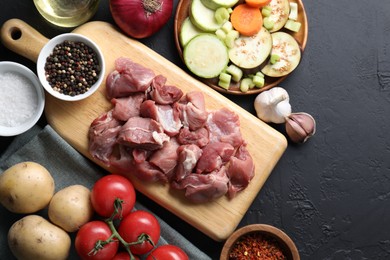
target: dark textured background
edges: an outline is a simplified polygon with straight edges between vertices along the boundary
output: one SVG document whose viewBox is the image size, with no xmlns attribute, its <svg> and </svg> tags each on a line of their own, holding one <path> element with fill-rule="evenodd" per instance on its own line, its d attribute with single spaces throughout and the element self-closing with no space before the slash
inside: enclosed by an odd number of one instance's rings
<svg viewBox="0 0 390 260">
<path fill-rule="evenodd" d="M 300 65 L 281 85 L 289 92 L 293 112 L 307 112 L 315 117 L 317 124 L 317 134 L 304 145 L 290 144 L 279 162 L 240 224 L 265 223 L 281 228 L 294 240 L 303 259 L 390 259 L 390 47 L 390 0 L 361 1 L 339 0 L 316 1 L 303 0 L 309 23 L 309 34 L 307 46 Z M 32 1 L 24 0 L 1 0 L 0 5 L 0 23 L 16 17 L 24 20 L 49 38 L 68 30 L 60 29 L 47 24 L 36 11 Z M 144 197 L 139 196 L 139 200 L 146 205 L 214 259 L 218 258 L 223 243 L 215 242 Z M 175 49 L 173 34 L 173 14 L 171 20 L 160 32 L 142 42 L 176 64 L 184 68 Z M 20 62 L 35 71 L 35 65 L 0 46 L 0 60 Z M 107 0 L 102 0 L 98 12 L 93 19 L 113 22 Z M 253 101 L 255 96 L 244 97 L 228 96 L 250 112 L 254 114 Z M 1 137 L 1 152 L 13 139 Z M 279 131 L 285 133 L 282 125 L 272 125 Z M 44 125 L 46 119 L 42 118 L 38 124 Z"/>
</svg>

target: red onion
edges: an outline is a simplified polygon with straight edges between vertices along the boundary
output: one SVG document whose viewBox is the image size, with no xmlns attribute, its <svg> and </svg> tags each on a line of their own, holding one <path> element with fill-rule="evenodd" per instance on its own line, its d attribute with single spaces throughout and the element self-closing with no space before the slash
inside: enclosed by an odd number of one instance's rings
<svg viewBox="0 0 390 260">
<path fill-rule="evenodd" d="M 118 27 L 124 31 L 129 36 L 140 39 L 148 37 L 160 30 L 167 22 L 172 14 L 173 6 L 173 0 L 110 0 L 110 10 L 114 20 Z"/>
</svg>

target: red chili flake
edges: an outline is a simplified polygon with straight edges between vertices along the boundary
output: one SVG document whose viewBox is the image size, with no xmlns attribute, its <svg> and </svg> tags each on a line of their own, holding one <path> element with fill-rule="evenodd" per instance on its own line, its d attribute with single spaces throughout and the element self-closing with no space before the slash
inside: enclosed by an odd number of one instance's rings
<svg viewBox="0 0 390 260">
<path fill-rule="evenodd" d="M 279 243 L 276 239 L 266 235 L 257 232 L 253 232 L 243 236 L 236 241 L 229 253 L 229 260 L 240 260 L 242 259 L 249 260 L 261 259 L 266 260 L 283 260 L 287 259 Z"/>
</svg>

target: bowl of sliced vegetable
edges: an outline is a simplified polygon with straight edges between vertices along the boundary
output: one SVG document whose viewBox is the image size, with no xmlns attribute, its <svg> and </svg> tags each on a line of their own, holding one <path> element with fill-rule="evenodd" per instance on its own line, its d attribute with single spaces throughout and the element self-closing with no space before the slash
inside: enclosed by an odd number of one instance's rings
<svg viewBox="0 0 390 260">
<path fill-rule="evenodd" d="M 240 95 L 255 94 L 276 86 L 298 67 L 307 42 L 308 30 L 306 13 L 301 0 L 181 0 L 178 4 L 174 22 L 175 44 L 182 59 L 187 68 L 192 74 L 211 87 L 219 92 Z"/>
<path fill-rule="evenodd" d="M 247 259 L 274 259 L 295 260 L 299 260 L 300 258 L 298 250 L 291 238 L 283 231 L 273 226 L 264 224 L 252 224 L 243 227 L 235 231 L 226 241 L 221 251 L 220 260 Z"/>
</svg>

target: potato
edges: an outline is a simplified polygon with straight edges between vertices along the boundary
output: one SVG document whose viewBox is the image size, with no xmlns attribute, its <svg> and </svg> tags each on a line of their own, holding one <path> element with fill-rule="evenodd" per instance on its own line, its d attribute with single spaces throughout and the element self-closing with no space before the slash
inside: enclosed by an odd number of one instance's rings
<svg viewBox="0 0 390 260">
<path fill-rule="evenodd" d="M 42 217 L 37 215 L 28 215 L 13 224 L 8 233 L 8 243 L 11 251 L 18 260 L 28 259 L 51 260 L 56 260 L 67 259 L 70 249 L 71 243 L 71 239 L 68 233 L 48 221 Z"/>
<path fill-rule="evenodd" d="M 22 162 L 17 164 L 16 164 L 4 171 L 0 176 L 0 203 L 11 212 L 27 214 L 36 212 L 46 207 L 49 203 L 54 193 L 55 187 L 54 179 L 53 178 L 46 168 L 39 164 L 34 162 Z"/>
<path fill-rule="evenodd" d="M 90 199 L 90 190 L 82 185 L 73 185 L 65 188 L 55 193 L 49 205 L 48 211 L 48 215 L 51 222 L 57 225 L 65 230 L 69 232 L 74 232 L 78 230 L 80 226 L 81 226 L 87 222 L 92 218 L 94 211 Z"/>
</svg>

